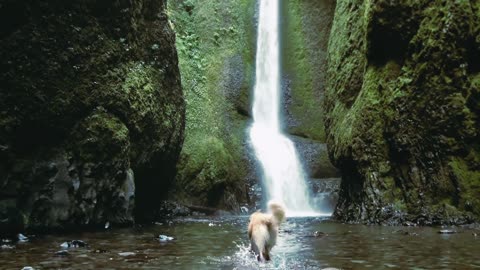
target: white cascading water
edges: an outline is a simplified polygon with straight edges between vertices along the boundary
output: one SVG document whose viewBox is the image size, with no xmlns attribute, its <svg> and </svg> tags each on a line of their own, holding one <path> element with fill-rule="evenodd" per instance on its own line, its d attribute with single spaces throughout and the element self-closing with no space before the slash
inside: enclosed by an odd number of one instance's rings
<svg viewBox="0 0 480 270">
<path fill-rule="evenodd" d="M 306 216 L 319 215 L 310 204 L 309 194 L 301 164 L 297 156 L 295 147 L 291 140 L 284 135 L 281 130 L 279 109 L 280 105 L 280 66 L 279 21 L 279 0 L 260 0 L 257 48 L 256 59 L 256 79 L 254 91 L 253 112 L 254 121 L 250 131 L 250 136 L 256 155 L 262 166 L 264 175 L 264 184 L 268 201 L 274 199 L 284 204 L 287 211 L 287 216 Z"/>
</svg>

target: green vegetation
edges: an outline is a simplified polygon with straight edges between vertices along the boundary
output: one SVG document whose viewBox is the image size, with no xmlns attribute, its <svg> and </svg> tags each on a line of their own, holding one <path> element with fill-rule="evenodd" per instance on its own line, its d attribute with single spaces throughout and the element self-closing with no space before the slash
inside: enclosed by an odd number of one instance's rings
<svg viewBox="0 0 480 270">
<path fill-rule="evenodd" d="M 456 180 L 460 185 L 459 187 L 462 192 L 462 195 L 459 202 L 460 207 L 466 210 L 471 211 L 480 217 L 480 208 L 477 206 L 480 205 L 480 167 L 477 165 L 480 164 L 479 156 L 480 150 L 478 146 L 477 149 L 472 151 L 470 155 L 476 155 L 476 160 L 471 159 L 468 161 L 458 158 L 454 158 L 448 163 L 453 173 Z"/>
<path fill-rule="evenodd" d="M 324 142 L 325 138 L 324 122 L 322 105 L 325 88 L 326 54 L 329 34 L 335 3 L 329 0 L 309 0 L 305 1 L 295 0 L 283 1 L 283 10 L 284 24 L 282 30 L 282 43 L 284 47 L 282 51 L 283 71 L 292 82 L 288 97 L 286 101 L 288 105 L 287 111 L 293 118 L 293 123 L 287 123 L 288 133 Z"/>
<path fill-rule="evenodd" d="M 101 162 L 108 159 L 120 161 L 124 163 L 128 163 L 128 160 L 123 159 L 120 157 L 128 156 L 130 143 L 129 132 L 127 128 L 119 119 L 112 115 L 107 113 L 103 108 L 98 108 L 93 114 L 80 123 L 73 134 L 74 151 L 76 150 L 77 154 L 82 162 Z M 121 164 L 124 166 L 127 164 Z"/>
<path fill-rule="evenodd" d="M 255 4 L 253 0 L 230 1 L 216 0 L 190 0 L 188 1 L 169 1 L 168 12 L 176 33 L 179 62 L 186 102 L 186 136 L 178 169 L 176 197 L 187 203 L 217 206 L 238 210 L 236 203 L 226 198 L 235 197 L 237 201 L 245 201 L 245 165 L 244 140 L 248 118 L 242 115 L 249 111 L 249 95 L 252 85 L 254 65 L 254 27 L 253 23 Z M 215 189 L 219 194 L 212 194 Z"/>
<path fill-rule="evenodd" d="M 2 3 L 2 12 L 22 20 L 5 26 L 0 37 L 0 55 L 2 59 L 0 78 L 0 168 L 2 172 L 2 185 L 7 192 L 0 194 L 0 231 L 17 230 L 22 224 L 32 229 L 76 226 L 93 226 L 107 222 L 127 224 L 133 222 L 133 206 L 137 208 L 137 218 L 150 221 L 158 209 L 166 188 L 172 181 L 183 140 L 185 108 L 173 32 L 164 16 L 164 1 L 148 0 L 131 0 L 128 4 L 116 2 L 106 4 L 95 1 L 63 2 L 45 1 L 38 3 L 23 1 Z M 135 188 L 135 195 L 124 193 L 125 185 Z M 98 12 L 108 7 L 108 12 Z M 16 210 L 12 212 L 12 200 Z"/>
<path fill-rule="evenodd" d="M 380 222 L 401 222 L 408 220 L 422 224 L 470 223 L 474 214 L 478 220 L 480 208 L 477 189 L 480 182 L 477 143 L 479 139 L 478 90 L 477 82 L 478 64 L 471 62 L 480 53 L 478 48 L 470 45 L 478 34 L 479 20 L 474 11 L 479 9 L 471 1 L 405 1 L 401 2 L 351 0 L 338 2 L 329 47 L 328 85 L 325 105 L 326 113 L 327 139 L 331 156 L 344 175 L 337 217 L 347 221 Z M 390 206 L 399 211 L 394 213 L 377 209 L 386 209 Z"/>
</svg>

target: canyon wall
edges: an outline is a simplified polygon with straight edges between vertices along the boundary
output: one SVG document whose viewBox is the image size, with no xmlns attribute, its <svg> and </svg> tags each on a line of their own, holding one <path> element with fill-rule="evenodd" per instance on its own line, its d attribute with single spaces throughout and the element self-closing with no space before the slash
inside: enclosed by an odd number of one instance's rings
<svg viewBox="0 0 480 270">
<path fill-rule="evenodd" d="M 337 2 L 328 51 L 327 90 L 325 100 L 325 124 L 330 156 L 336 166 L 341 170 L 343 179 L 335 215 L 340 220 L 350 222 L 429 225 L 472 222 L 480 216 L 480 146 L 479 128 L 480 102 L 480 5 L 478 1 L 425 1 L 346 0 Z"/>
<path fill-rule="evenodd" d="M 176 165 L 183 140 L 185 110 L 174 36 L 165 11 L 165 0 L 105 1 L 101 0 L 49 1 L 7 1 L 0 3 L 0 71 L 0 230 L 43 229 L 104 225 L 105 223 L 132 224 L 135 217 L 140 221 L 152 219 L 174 178 Z"/>
</svg>

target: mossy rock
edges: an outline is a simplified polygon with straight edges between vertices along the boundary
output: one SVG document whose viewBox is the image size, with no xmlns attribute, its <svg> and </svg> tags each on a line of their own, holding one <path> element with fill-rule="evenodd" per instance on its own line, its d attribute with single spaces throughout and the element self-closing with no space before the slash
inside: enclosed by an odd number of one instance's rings
<svg viewBox="0 0 480 270">
<path fill-rule="evenodd" d="M 335 1 L 329 0 L 309 0 L 305 1 L 295 0 L 282 1 L 282 75 L 283 103 L 285 128 L 288 133 L 324 143 L 326 139 L 324 127 L 324 119 L 323 102 L 326 85 L 327 50 L 330 30 L 332 24 L 335 7 Z"/>
<path fill-rule="evenodd" d="M 250 171 L 245 145 L 248 139 L 246 131 L 250 115 L 251 88 L 253 84 L 254 66 L 255 30 L 253 21 L 256 5 L 254 0 L 229 1 L 217 0 L 210 1 L 202 0 L 191 0 L 189 1 L 169 1 L 168 11 L 177 36 L 176 44 L 179 50 L 179 62 L 186 99 L 186 119 L 185 142 L 181 154 L 175 186 L 170 195 L 171 199 L 180 203 L 214 207 L 228 210 L 239 211 L 239 205 L 249 203 L 246 193 Z"/>
<path fill-rule="evenodd" d="M 190 195 L 184 198 L 185 202 L 195 205 L 204 205 L 212 207 L 219 207 L 229 209 L 238 209 L 238 202 L 234 202 L 234 205 L 228 205 L 233 202 L 228 199 L 232 196 L 235 197 L 245 196 L 244 190 L 239 189 L 235 190 L 239 185 L 235 182 L 239 181 L 240 171 L 237 164 L 235 164 L 234 159 L 227 148 L 219 138 L 208 137 L 197 143 L 191 150 L 192 154 L 188 156 L 182 156 L 182 160 L 179 164 L 180 171 L 177 180 L 178 192 L 177 196 L 181 197 L 181 192 Z"/>
<path fill-rule="evenodd" d="M 138 222 L 152 218 L 175 175 L 175 167 L 182 144 L 185 124 L 185 103 L 180 81 L 174 35 L 166 15 L 164 1 L 137 0 L 128 2 L 82 1 L 70 2 L 43 1 L 34 3 L 27 1 L 7 1 L 0 6 L 1 21 L 4 26 L 0 33 L 0 71 L 0 180 L 4 189 L 0 194 L 1 199 L 15 200 L 18 211 L 24 217 L 26 227 L 47 229 L 58 227 L 104 225 L 106 221 L 121 223 L 133 223 L 132 209 L 136 205 Z M 133 206 L 134 194 L 137 199 Z"/>
<path fill-rule="evenodd" d="M 470 1 L 373 1 L 351 0 L 338 2 L 329 45 L 328 72 L 328 84 L 325 101 L 327 141 L 333 162 L 341 170 L 343 179 L 335 216 L 343 221 L 397 224 L 409 220 L 424 225 L 462 223 L 478 220 L 480 205 L 474 198 L 479 179 L 476 174 L 478 170 L 478 143 L 479 111 L 475 100 L 478 95 L 476 80 L 478 73 L 478 48 L 476 41 L 479 25 L 477 4 Z"/>
</svg>

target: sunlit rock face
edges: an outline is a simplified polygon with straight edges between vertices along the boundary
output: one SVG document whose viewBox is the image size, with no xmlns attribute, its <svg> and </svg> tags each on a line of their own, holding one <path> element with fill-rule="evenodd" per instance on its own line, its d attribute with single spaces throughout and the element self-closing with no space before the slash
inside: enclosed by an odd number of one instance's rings
<svg viewBox="0 0 480 270">
<path fill-rule="evenodd" d="M 169 25 L 163 0 L 105 1 L 77 1 L 3 1 L 0 7 L 0 40 L 0 199 L 0 220 L 1 230 L 22 228 L 48 228 L 115 223 L 132 223 L 135 213 L 139 221 L 151 218 L 174 175 L 176 162 L 183 140 L 184 118 L 184 102 L 180 81 L 174 35 Z"/>
<path fill-rule="evenodd" d="M 480 48 L 480 5 L 478 1 L 373 1 L 350 0 L 338 1 L 329 43 L 328 70 L 327 78 L 328 84 L 325 103 L 327 140 L 331 158 L 343 174 L 339 202 L 334 215 L 343 221 L 375 223 L 405 223 L 409 221 L 420 224 L 468 223 L 478 219 L 480 212 L 480 150 L 479 146 Z"/>
</svg>

